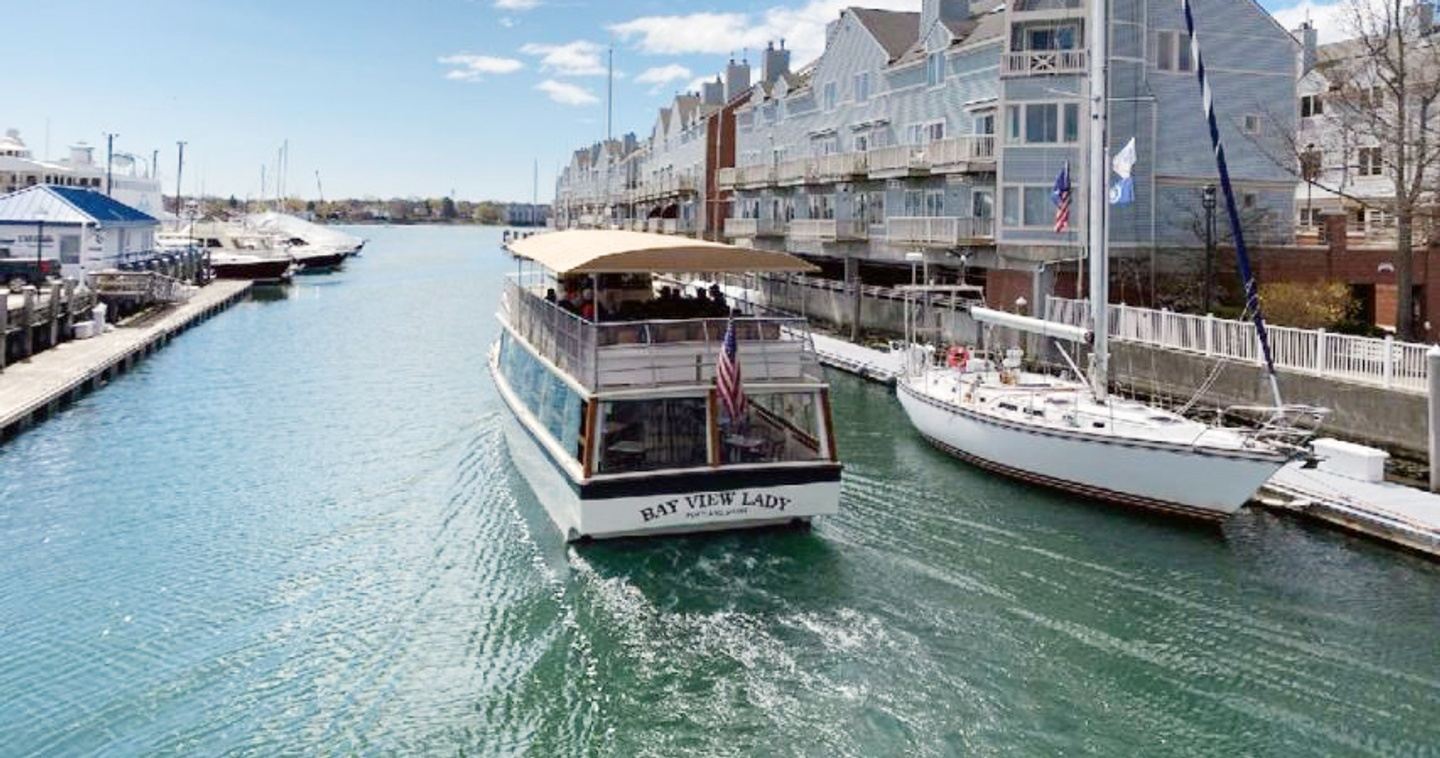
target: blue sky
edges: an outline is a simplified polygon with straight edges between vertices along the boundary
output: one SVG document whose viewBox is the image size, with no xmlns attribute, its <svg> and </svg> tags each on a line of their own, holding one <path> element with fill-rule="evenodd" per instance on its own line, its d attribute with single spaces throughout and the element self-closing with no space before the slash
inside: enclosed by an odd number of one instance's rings
<svg viewBox="0 0 1440 758">
<path fill-rule="evenodd" d="M 176 140 L 188 140 L 184 191 L 257 196 L 262 163 L 273 167 L 282 140 L 290 141 L 289 194 L 314 197 L 318 169 L 327 197 L 412 195 L 524 201 L 531 195 L 532 161 L 539 160 L 541 200 L 550 196 L 555 172 L 574 147 L 605 136 L 605 48 L 615 48 L 615 133 L 649 131 L 656 110 L 675 93 L 720 70 L 729 52 L 762 47 L 766 40 L 785 36 L 798 64 L 819 51 L 825 23 L 847 5 L 916 10 L 921 0 L 669 0 L 288 0 L 133 0 L 5 0 L 6 33 L 0 66 L 7 73 L 0 129 L 17 128 L 38 156 L 45 151 L 47 124 L 52 158 L 77 140 L 103 145 L 103 132 L 118 132 L 117 148 L 147 157 L 158 148 L 166 192 L 173 192 Z M 1324 24 L 1328 6 L 1267 1 L 1288 27 L 1309 12 Z"/>
</svg>

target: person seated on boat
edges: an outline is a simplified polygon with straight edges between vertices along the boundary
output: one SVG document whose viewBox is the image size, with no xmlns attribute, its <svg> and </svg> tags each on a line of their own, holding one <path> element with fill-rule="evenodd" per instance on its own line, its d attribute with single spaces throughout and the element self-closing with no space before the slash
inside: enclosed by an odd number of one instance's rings
<svg viewBox="0 0 1440 758">
<path fill-rule="evenodd" d="M 710 298 L 713 302 L 719 306 L 716 310 L 722 315 L 728 312 L 725 296 L 718 283 L 712 283 L 709 288 Z"/>
<path fill-rule="evenodd" d="M 548 288 L 545 297 L 546 301 L 553 304 L 557 303 L 557 295 L 556 290 L 552 287 L 553 288 Z"/>
<path fill-rule="evenodd" d="M 581 317 L 588 321 L 595 321 L 596 312 L 592 290 L 586 288 L 581 295 L 581 304 L 579 310 Z"/>
</svg>

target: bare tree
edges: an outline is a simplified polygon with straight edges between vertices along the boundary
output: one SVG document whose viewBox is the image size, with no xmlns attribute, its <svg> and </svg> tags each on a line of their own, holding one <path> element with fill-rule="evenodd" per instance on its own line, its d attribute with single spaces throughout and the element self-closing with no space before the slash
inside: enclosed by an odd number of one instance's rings
<svg viewBox="0 0 1440 758">
<path fill-rule="evenodd" d="M 1362 204 L 1384 210 L 1394 219 L 1396 233 L 1397 329 L 1402 339 L 1415 339 L 1412 296 L 1414 278 L 1413 249 L 1418 223 L 1426 216 L 1440 162 L 1440 140 L 1433 135 L 1436 104 L 1440 97 L 1440 49 L 1431 35 L 1428 6 L 1399 0 L 1343 0 L 1344 31 L 1352 38 L 1334 46 L 1316 67 L 1329 83 L 1329 91 L 1322 95 L 1326 119 L 1338 129 L 1337 140 L 1345 158 L 1338 186 L 1329 186 L 1323 171 L 1314 184 L 1352 200 L 1356 195 L 1348 189 L 1351 175 L 1383 176 L 1393 193 L 1388 197 L 1367 197 Z M 1304 157 L 1296 165 L 1310 179 L 1318 172 Z"/>
</svg>

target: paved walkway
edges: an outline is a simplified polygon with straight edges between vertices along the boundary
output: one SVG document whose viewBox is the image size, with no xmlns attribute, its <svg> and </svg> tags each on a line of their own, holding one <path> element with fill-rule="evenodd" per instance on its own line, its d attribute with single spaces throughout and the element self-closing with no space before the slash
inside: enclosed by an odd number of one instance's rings
<svg viewBox="0 0 1440 758">
<path fill-rule="evenodd" d="M 142 326 L 120 327 L 92 339 L 67 341 L 24 360 L 7 366 L 0 373 L 0 431 L 5 429 L 74 390 L 130 356 L 144 352 L 153 343 L 166 339 L 199 318 L 231 302 L 253 286 L 249 281 L 220 280 L 202 288 L 187 302 L 144 322 Z"/>
</svg>

